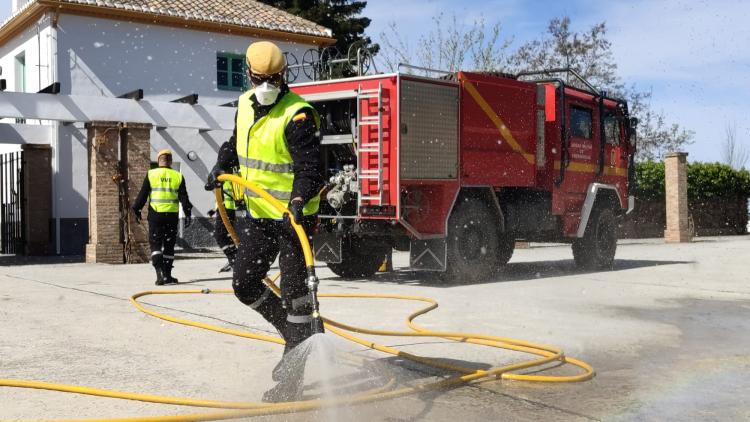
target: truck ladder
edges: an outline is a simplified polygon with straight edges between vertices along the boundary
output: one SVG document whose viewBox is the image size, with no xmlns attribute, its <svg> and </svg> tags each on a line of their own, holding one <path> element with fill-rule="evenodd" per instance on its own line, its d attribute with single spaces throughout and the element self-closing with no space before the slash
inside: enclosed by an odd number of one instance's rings
<svg viewBox="0 0 750 422">
<path fill-rule="evenodd" d="M 384 192 L 383 173 L 384 168 L 383 161 L 383 114 L 382 83 L 379 84 L 377 89 L 362 89 L 360 84 L 357 95 L 358 141 L 357 164 L 357 176 L 360 181 L 360 192 L 358 202 L 358 206 L 362 205 L 364 201 L 376 202 L 382 205 Z M 377 115 L 362 116 L 363 111 L 371 108 L 373 99 L 377 99 Z M 370 126 L 375 126 L 377 130 L 377 140 L 373 141 L 362 134 L 371 132 Z M 370 183 L 371 179 L 377 181 L 377 188 L 374 192 Z M 371 162 L 374 154 L 377 164 L 373 169 Z M 363 109 L 361 103 L 366 102 L 367 106 Z M 367 165 L 367 169 L 363 169 L 363 165 Z"/>
</svg>

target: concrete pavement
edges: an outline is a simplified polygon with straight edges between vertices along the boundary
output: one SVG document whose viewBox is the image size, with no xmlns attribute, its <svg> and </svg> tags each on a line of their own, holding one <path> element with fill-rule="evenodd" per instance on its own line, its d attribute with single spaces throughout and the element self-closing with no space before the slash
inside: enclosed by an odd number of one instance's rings
<svg viewBox="0 0 750 422">
<path fill-rule="evenodd" d="M 536 384 L 508 381 L 491 382 L 314 415 L 312 420 L 450 421 L 501 420 L 610 420 L 750 420 L 750 298 L 750 236 L 725 238 L 698 238 L 695 243 L 665 245 L 658 241 L 630 241 L 620 244 L 614 271 L 585 273 L 575 271 L 569 246 L 547 246 L 518 250 L 503 273 L 486 282 L 469 285 L 445 285 L 428 276 L 404 270 L 407 254 L 395 254 L 396 272 L 376 275 L 373 280 L 343 281 L 321 266 L 321 292 L 392 293 L 434 297 L 441 307 L 417 321 L 427 328 L 492 334 L 554 345 L 594 366 L 598 375 L 591 381 L 574 384 Z M 256 401 L 271 384 L 270 371 L 282 351 L 279 346 L 171 324 L 138 312 L 126 299 L 135 292 L 155 289 L 151 268 L 146 265 L 117 266 L 70 263 L 46 264 L 0 266 L 0 378 L 32 379 L 128 391 L 209 399 Z M 194 413 L 205 410 L 19 389 L 0 389 L 0 420 L 117 417 Z M 229 295 L 175 295 L 143 298 L 163 313 L 219 325 L 273 334 L 271 327 Z M 322 301 L 323 314 L 340 321 L 373 328 L 402 329 L 404 316 L 417 308 L 412 303 L 334 299 Z M 410 352 L 452 359 L 470 364 L 500 366 L 529 356 L 436 340 L 378 338 Z M 174 274 L 188 285 L 164 288 L 230 288 L 230 277 L 216 272 L 223 263 L 222 259 L 178 259 Z M 377 354 L 358 352 L 389 367 L 403 383 L 425 382 L 447 374 Z M 259 418 L 263 420 L 310 420 L 310 414 Z M 573 373 L 570 368 L 557 368 L 549 373 Z"/>
</svg>

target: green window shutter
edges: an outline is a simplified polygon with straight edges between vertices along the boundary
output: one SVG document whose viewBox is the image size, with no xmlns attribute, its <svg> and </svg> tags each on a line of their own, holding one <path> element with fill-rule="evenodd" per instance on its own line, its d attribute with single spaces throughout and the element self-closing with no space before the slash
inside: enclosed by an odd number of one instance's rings
<svg viewBox="0 0 750 422">
<path fill-rule="evenodd" d="M 247 85 L 245 73 L 245 59 L 243 55 L 232 54 L 228 53 L 217 53 L 217 88 L 221 90 L 244 91 Z"/>
<path fill-rule="evenodd" d="M 226 55 L 221 53 L 217 53 L 217 87 L 224 90 L 229 89 L 229 60 Z"/>
</svg>

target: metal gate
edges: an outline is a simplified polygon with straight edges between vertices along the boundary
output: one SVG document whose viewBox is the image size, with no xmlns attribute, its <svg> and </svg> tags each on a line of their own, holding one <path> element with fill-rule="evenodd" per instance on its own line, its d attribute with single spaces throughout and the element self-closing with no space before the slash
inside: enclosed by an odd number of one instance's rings
<svg viewBox="0 0 750 422">
<path fill-rule="evenodd" d="M 0 254 L 24 254 L 24 232 L 23 209 L 24 199 L 23 176 L 23 152 L 15 152 L 11 153 L 0 154 Z"/>
</svg>

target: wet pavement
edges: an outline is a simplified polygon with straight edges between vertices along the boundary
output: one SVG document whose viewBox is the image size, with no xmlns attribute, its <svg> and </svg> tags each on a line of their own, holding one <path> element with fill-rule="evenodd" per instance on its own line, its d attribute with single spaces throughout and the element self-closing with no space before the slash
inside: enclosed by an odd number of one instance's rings
<svg viewBox="0 0 750 422">
<path fill-rule="evenodd" d="M 585 273 L 575 270 L 569 246 L 554 245 L 519 249 L 503 272 L 481 283 L 448 286 L 431 276 L 404 270 L 409 254 L 395 254 L 395 272 L 378 274 L 370 280 L 342 280 L 321 265 L 321 292 L 382 293 L 428 296 L 438 300 L 441 307 L 417 321 L 429 329 L 491 334 L 553 345 L 594 366 L 598 374 L 593 380 L 574 384 L 547 384 L 510 381 L 487 382 L 334 411 L 258 418 L 264 420 L 479 421 L 597 420 L 620 421 L 750 420 L 750 279 L 750 236 L 718 238 L 700 238 L 689 244 L 665 244 L 657 240 L 627 241 L 619 245 L 614 271 Z M 153 394 L 238 401 L 257 401 L 272 384 L 270 372 L 282 352 L 280 346 L 168 323 L 138 312 L 127 299 L 135 292 L 157 289 L 230 289 L 230 276 L 217 273 L 224 260 L 204 254 L 192 259 L 188 253 L 176 262 L 175 273 L 182 285 L 156 288 L 150 266 L 89 265 L 62 260 L 49 263 L 43 260 L 19 261 L 0 267 L 0 378 L 29 379 Z M 0 388 L 0 419 L 58 419 L 175 415 L 203 412 L 208 410 L 39 391 Z M 275 335 L 274 329 L 230 295 L 147 296 L 141 300 L 160 312 L 230 328 Z M 420 305 L 382 300 L 323 299 L 322 314 L 340 321 L 373 328 L 404 329 L 403 319 Z M 375 340 L 409 351 L 478 367 L 501 366 L 529 356 L 436 339 L 380 338 Z M 388 370 L 400 384 L 411 385 L 443 378 L 447 373 L 343 344 L 348 351 Z M 548 374 L 572 374 L 574 368 L 553 368 Z"/>
</svg>

